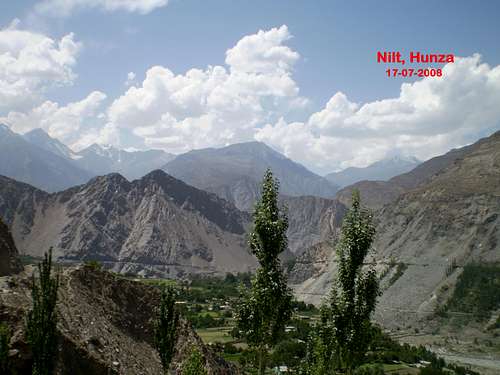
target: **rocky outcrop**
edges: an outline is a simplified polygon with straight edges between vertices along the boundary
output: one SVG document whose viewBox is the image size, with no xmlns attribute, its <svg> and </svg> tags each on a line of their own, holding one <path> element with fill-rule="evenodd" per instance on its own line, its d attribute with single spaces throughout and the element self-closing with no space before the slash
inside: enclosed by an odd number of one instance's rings
<svg viewBox="0 0 500 375">
<path fill-rule="evenodd" d="M 316 280 L 324 274 L 328 272 L 328 266 L 331 260 L 334 249 L 334 242 L 325 241 L 311 246 L 299 256 L 295 260 L 292 268 L 289 273 L 288 278 L 289 282 L 293 285 L 299 285 L 307 280 Z"/>
<path fill-rule="evenodd" d="M 18 258 L 18 252 L 13 240 L 12 236 L 6 224 L 0 219 L 0 276 L 8 275 L 19 272 L 23 269 Z"/>
<path fill-rule="evenodd" d="M 21 253 L 40 257 L 50 247 L 54 247 L 54 253 L 60 260 L 75 261 L 94 259 L 102 261 L 107 267 L 119 272 L 130 272 L 153 276 L 181 277 L 191 273 L 212 273 L 241 272 L 251 270 L 256 263 L 246 248 L 244 233 L 249 219 L 248 214 L 240 212 L 234 206 L 212 194 L 191 187 L 161 171 L 155 171 L 131 183 L 117 173 L 95 178 L 88 183 L 59 193 L 48 194 L 32 187 L 0 176 L 0 213 L 11 227 L 13 236 Z"/>
<path fill-rule="evenodd" d="M 304 196 L 300 197 L 284 197 L 280 200 L 287 208 L 289 223 L 289 228 L 287 234 L 290 251 L 299 257 L 305 250 L 314 245 L 325 242 L 331 241 L 333 237 L 337 235 L 339 229 L 346 211 L 346 207 L 343 204 L 336 200 L 310 196 Z"/>
<path fill-rule="evenodd" d="M 66 269 L 62 272 L 57 307 L 58 316 L 59 352 L 56 374 L 81 375 L 106 375 L 110 374 L 131 375 L 161 375 L 162 371 L 160 359 L 153 345 L 153 324 L 156 307 L 159 301 L 159 289 L 121 278 L 107 272 L 97 270 L 87 267 Z M 30 280 L 29 269 L 27 272 L 16 277 L 0 279 L 3 284 L 0 290 L 0 319 L 7 323 L 12 333 L 10 361 L 18 373 L 30 373 L 31 353 L 26 341 L 24 328 L 26 312 L 31 308 L 31 299 L 29 290 Z M 175 356 L 170 369 L 176 373 L 193 348 L 197 348 L 202 353 L 208 373 L 226 375 L 238 373 L 235 367 L 227 363 L 208 349 L 186 321 L 182 320 L 180 324 Z"/>
</svg>

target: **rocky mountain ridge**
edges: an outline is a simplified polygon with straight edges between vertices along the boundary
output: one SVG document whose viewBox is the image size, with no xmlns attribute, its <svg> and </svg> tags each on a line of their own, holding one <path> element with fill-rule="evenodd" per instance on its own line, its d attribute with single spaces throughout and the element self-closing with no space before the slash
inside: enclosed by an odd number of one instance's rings
<svg viewBox="0 0 500 375">
<path fill-rule="evenodd" d="M 61 192 L 49 194 L 32 187 L 0 176 L 0 214 L 10 226 L 21 253 L 39 256 L 52 246 L 56 256 L 62 260 L 75 261 L 90 259 L 100 260 L 117 272 L 128 272 L 175 277 L 181 277 L 186 274 L 203 272 L 218 273 L 247 271 L 255 267 L 255 260 L 247 250 L 244 234 L 249 214 L 242 213 L 229 203 L 212 194 L 191 187 L 161 171 L 154 171 L 141 179 L 130 182 L 118 174 L 97 177 L 85 184 Z"/>
<path fill-rule="evenodd" d="M 28 185 L 0 176 L 0 214 L 12 228 L 23 254 L 39 255 L 49 247 L 54 245 L 56 254 L 69 261 L 97 259 L 118 270 L 125 272 L 161 273 L 172 267 L 180 272 L 183 266 L 198 272 L 215 272 L 219 261 L 224 264 L 232 259 L 241 261 L 236 271 L 253 267 L 255 259 L 247 257 L 246 233 L 251 225 L 251 215 L 237 209 L 231 204 L 213 194 L 196 189 L 160 171 L 154 171 L 141 179 L 130 182 L 118 174 L 96 177 L 86 184 L 57 193 L 50 194 Z M 287 209 L 289 220 L 289 256 L 293 257 L 300 254 L 309 247 L 330 238 L 339 228 L 346 208 L 337 201 L 313 196 L 295 197 L 281 196 L 280 201 Z M 181 264 L 165 255 L 173 251 L 180 251 L 187 257 Z M 202 259 L 193 258 L 196 262 L 189 265 L 191 251 Z M 221 243 L 225 244 L 219 258 L 213 258 L 213 249 L 218 254 L 221 250 Z M 170 245 L 176 250 L 168 250 Z M 199 234 L 200 227 L 205 228 Z"/>
<path fill-rule="evenodd" d="M 337 235 L 342 223 L 343 218 L 346 212 L 346 208 L 343 204 L 336 200 L 310 196 L 303 196 L 301 197 L 282 197 L 281 201 L 287 209 L 289 222 L 289 227 L 287 234 L 289 246 L 289 250 L 297 257 L 312 246 L 330 240 Z"/>
<path fill-rule="evenodd" d="M 380 299 L 375 318 L 388 327 L 403 327 L 425 321 L 447 298 L 465 264 L 472 262 L 500 262 L 500 155 L 500 131 L 463 149 L 456 150 L 432 161 L 431 167 L 445 166 L 429 177 L 425 169 L 416 176 L 412 173 L 394 178 L 409 189 L 413 184 L 417 186 L 403 193 L 392 202 L 387 204 L 375 214 L 377 233 L 372 258 L 382 278 L 384 293 Z M 331 285 L 331 277 L 336 267 L 333 241 L 322 247 L 316 246 L 299 257 L 292 273 L 303 277 L 295 277 L 295 291 L 306 301 L 319 303 Z M 307 272 L 312 268 L 314 272 Z"/>
<path fill-rule="evenodd" d="M 252 211 L 254 203 L 260 194 L 260 187 L 265 170 L 270 167 L 280 182 L 280 193 L 289 196 L 299 196 L 312 195 L 331 199 L 335 194 L 337 188 L 322 177 L 315 174 L 299 164 L 292 161 L 263 143 L 259 142 L 246 142 L 217 149 L 211 148 L 191 151 L 178 156 L 163 167 L 166 172 L 178 178 L 195 187 L 212 192 L 233 203 L 241 210 Z"/>
</svg>

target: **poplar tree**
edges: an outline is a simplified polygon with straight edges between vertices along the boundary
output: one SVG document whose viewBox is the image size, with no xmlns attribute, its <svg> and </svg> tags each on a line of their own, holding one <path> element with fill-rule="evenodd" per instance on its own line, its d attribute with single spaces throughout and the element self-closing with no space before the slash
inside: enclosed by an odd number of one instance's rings
<svg viewBox="0 0 500 375">
<path fill-rule="evenodd" d="M 259 374 L 265 374 L 267 352 L 275 346 L 283 332 L 286 324 L 290 319 L 292 311 L 292 296 L 278 256 L 287 248 L 286 232 L 288 227 L 288 221 L 286 213 L 278 207 L 279 181 L 273 177 L 272 171 L 268 169 L 265 174 L 263 182 L 261 198 L 256 204 L 253 216 L 254 226 L 249 236 L 249 247 L 258 260 L 260 265 L 251 281 L 250 290 L 242 290 L 236 316 L 237 328 L 240 335 L 245 338 L 248 345 L 257 351 Z"/>
<path fill-rule="evenodd" d="M 364 261 L 370 250 L 375 234 L 371 213 L 361 206 L 359 192 L 355 190 L 352 196 L 352 206 L 346 215 L 342 224 L 340 241 L 336 249 L 338 268 L 328 300 L 321 308 L 320 322 L 317 327 L 315 336 L 310 344 L 308 358 L 309 374 L 331 374 L 338 370 L 344 372 L 351 373 L 363 360 L 370 343 L 372 329 L 370 317 L 376 306 L 376 299 L 380 293 L 378 279 L 373 267 L 363 271 Z"/>
<path fill-rule="evenodd" d="M 164 373 L 167 374 L 169 369 L 170 364 L 175 353 L 175 347 L 178 333 L 177 331 L 179 319 L 179 313 L 175 306 L 175 290 L 171 287 L 162 289 L 162 292 L 156 320 L 154 326 L 154 343 L 160 357 Z"/>
<path fill-rule="evenodd" d="M 57 330 L 56 332 L 57 318 L 56 308 L 59 283 L 59 275 L 57 272 L 54 278 L 51 276 L 52 270 L 52 248 L 50 248 L 48 254 L 45 253 L 43 262 L 38 265 L 39 276 L 38 279 L 33 274 L 32 281 L 32 287 L 31 291 L 33 304 L 32 310 L 27 314 L 26 329 L 27 340 L 31 348 L 33 356 L 33 360 L 32 375 L 52 375 L 54 371 L 57 351 Z"/>
</svg>

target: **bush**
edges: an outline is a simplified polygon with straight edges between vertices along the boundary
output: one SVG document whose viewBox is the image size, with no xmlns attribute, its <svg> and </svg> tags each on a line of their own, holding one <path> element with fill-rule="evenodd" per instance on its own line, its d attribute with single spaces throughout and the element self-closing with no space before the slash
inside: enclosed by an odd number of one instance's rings
<svg viewBox="0 0 500 375">
<path fill-rule="evenodd" d="M 197 348 L 193 348 L 189 357 L 183 362 L 182 367 L 182 372 L 181 370 L 182 375 L 204 375 L 208 374 L 206 369 L 205 369 L 203 357 Z"/>
<path fill-rule="evenodd" d="M 224 344 L 223 351 L 226 354 L 235 354 L 240 352 L 241 350 L 233 344 L 229 342 Z"/>
<path fill-rule="evenodd" d="M 85 266 L 91 268 L 92 270 L 96 270 L 98 271 L 102 269 L 102 265 L 99 261 L 95 260 L 90 260 L 85 262 Z"/>
<path fill-rule="evenodd" d="M 285 364 L 292 368 L 300 365 L 302 359 L 305 357 L 307 348 L 306 344 L 293 340 L 285 340 L 278 343 L 273 352 L 271 356 L 271 367 L 283 365 Z"/>
</svg>

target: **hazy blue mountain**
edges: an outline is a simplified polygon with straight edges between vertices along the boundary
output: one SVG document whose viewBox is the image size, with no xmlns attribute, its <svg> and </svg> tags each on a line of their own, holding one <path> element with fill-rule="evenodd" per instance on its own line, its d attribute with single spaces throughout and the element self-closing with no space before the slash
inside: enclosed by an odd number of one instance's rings
<svg viewBox="0 0 500 375">
<path fill-rule="evenodd" d="M 20 181 L 28 183 L 36 187 L 50 192 L 60 190 L 87 182 L 91 176 L 91 174 L 75 165 L 71 160 L 49 151 L 28 141 L 22 136 L 11 131 L 8 126 L 0 124 L 0 174 Z"/>
<path fill-rule="evenodd" d="M 48 135 L 43 129 L 37 128 L 23 135 L 23 138 L 29 142 L 43 149 L 68 160 L 76 166 L 89 172 L 91 176 L 103 175 L 115 172 L 123 174 L 127 179 L 137 179 L 145 175 L 153 170 L 158 169 L 175 157 L 174 156 L 161 150 L 131 151 L 121 150 L 112 146 L 94 144 L 76 153 L 60 141 Z"/>
<path fill-rule="evenodd" d="M 411 157 L 395 156 L 395 157 L 384 159 L 376 162 L 364 168 L 351 167 L 341 171 L 328 174 L 324 177 L 342 188 L 360 181 L 366 180 L 371 181 L 386 181 L 395 176 L 408 172 L 413 169 L 421 163 L 417 158 L 410 156 Z"/>
<path fill-rule="evenodd" d="M 256 199 L 260 192 L 260 185 L 265 171 L 269 166 L 280 181 L 280 193 L 291 196 L 312 195 L 322 197 L 333 197 L 338 188 L 324 178 L 310 171 L 303 166 L 293 161 L 261 142 L 245 142 L 221 148 L 210 148 L 198 150 L 194 150 L 178 156 L 162 168 L 173 176 L 201 189 L 212 192 L 233 203 L 242 210 L 251 210 Z"/>
<path fill-rule="evenodd" d="M 132 151 L 121 150 L 112 146 L 93 144 L 77 153 L 79 157 L 75 162 L 81 167 L 90 171 L 95 175 L 102 175 L 115 172 L 120 173 L 128 179 L 136 179 L 140 178 L 153 170 L 161 168 L 166 163 L 174 158 L 175 156 L 160 150 Z"/>
<path fill-rule="evenodd" d="M 59 156 L 68 159 L 75 160 L 81 158 L 67 146 L 58 140 L 49 136 L 44 130 L 40 128 L 36 128 L 24 134 L 23 138 L 29 142 L 45 150 L 53 153 Z"/>
</svg>

